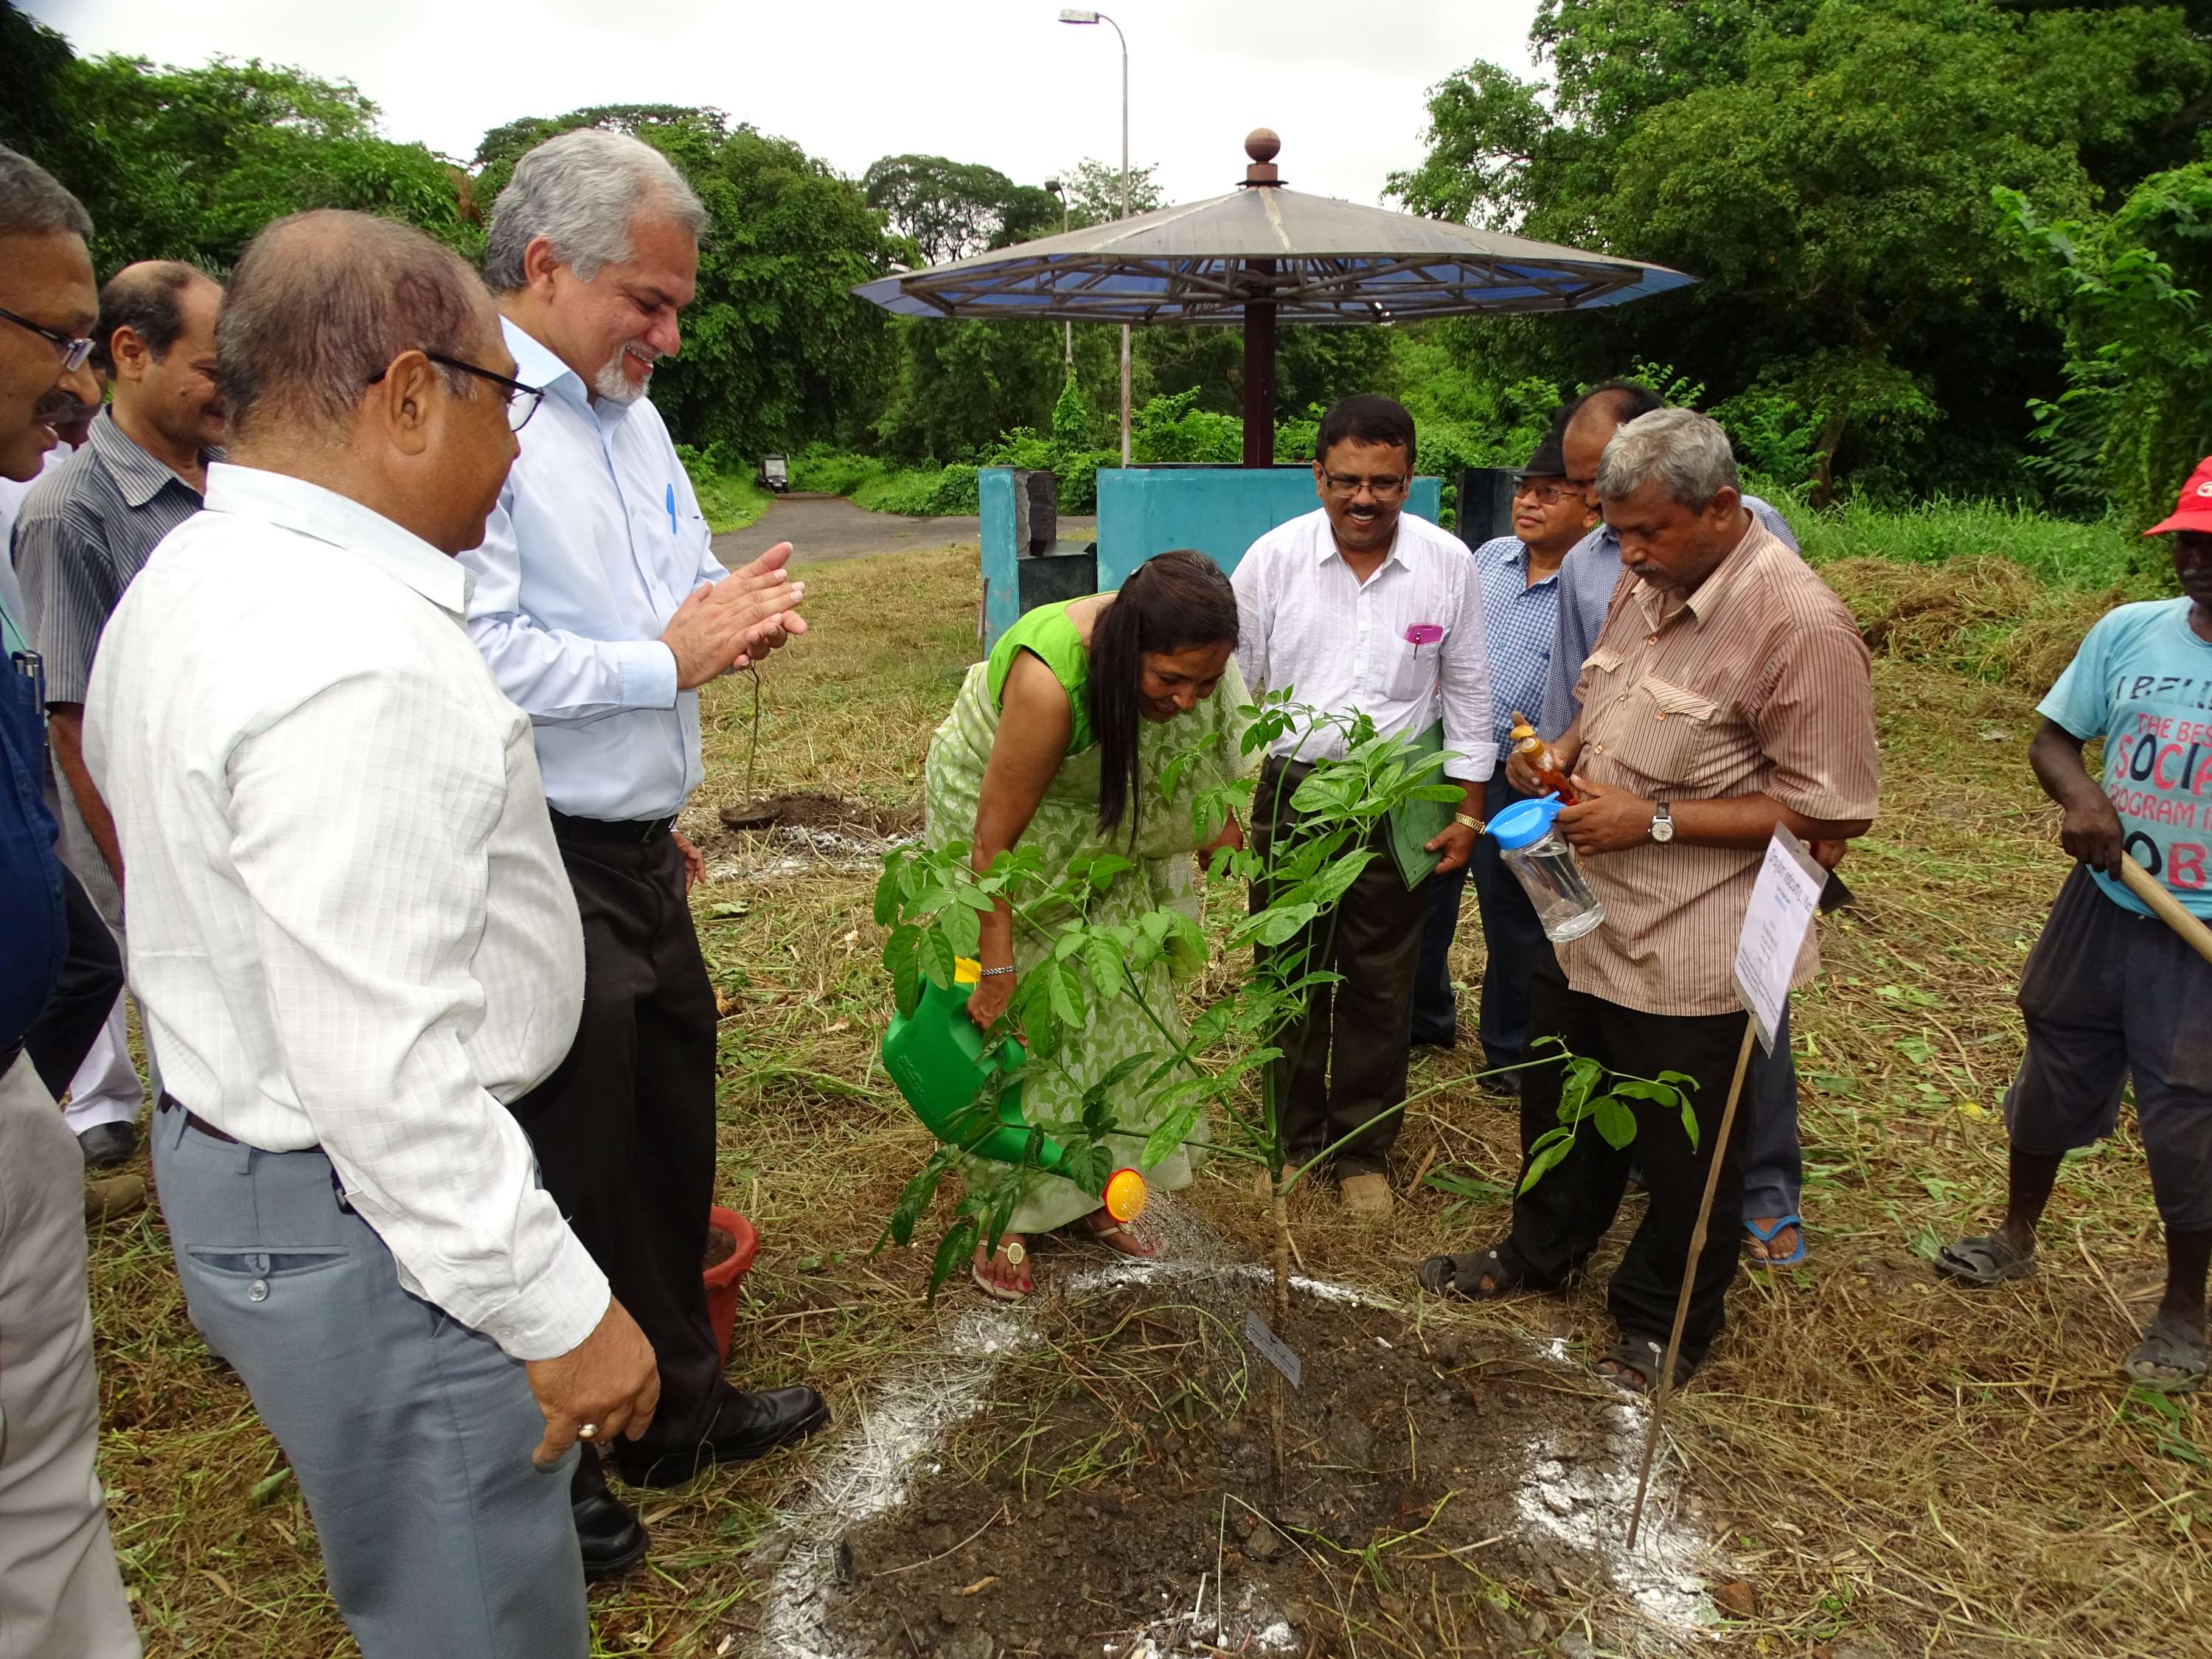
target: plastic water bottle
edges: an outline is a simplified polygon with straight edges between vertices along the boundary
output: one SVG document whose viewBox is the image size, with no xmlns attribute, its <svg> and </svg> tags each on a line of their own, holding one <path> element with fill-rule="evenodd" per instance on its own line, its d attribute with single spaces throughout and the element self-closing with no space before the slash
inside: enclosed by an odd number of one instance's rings
<svg viewBox="0 0 2212 1659">
<path fill-rule="evenodd" d="M 1490 820 L 1486 830 L 1497 842 L 1504 860 L 1528 893 L 1548 939 L 1563 944 L 1584 936 L 1603 923 L 1604 906 L 1594 893 L 1571 846 L 1553 825 L 1562 804 L 1550 794 L 1515 803 Z"/>
</svg>

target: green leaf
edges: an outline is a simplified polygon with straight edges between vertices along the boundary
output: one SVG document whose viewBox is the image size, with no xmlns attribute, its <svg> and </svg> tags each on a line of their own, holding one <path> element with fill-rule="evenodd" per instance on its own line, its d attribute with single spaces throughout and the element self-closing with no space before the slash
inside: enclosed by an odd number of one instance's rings
<svg viewBox="0 0 2212 1659">
<path fill-rule="evenodd" d="M 1061 1024 L 1073 1030 L 1080 1030 L 1085 1023 L 1083 993 L 1079 976 L 1072 966 L 1062 961 L 1041 965 L 1038 973 L 1048 979 L 1053 1012 Z"/>
<path fill-rule="evenodd" d="M 978 1240 L 978 1224 L 974 1216 L 963 1214 L 957 1218 L 940 1241 L 933 1255 L 926 1295 L 931 1302 L 948 1279 L 971 1257 Z"/>
<path fill-rule="evenodd" d="M 1522 1194 L 1527 1194 L 1541 1177 L 1566 1157 L 1571 1146 L 1571 1139 L 1547 1146 L 1540 1143 L 1532 1152 L 1528 1168 L 1516 1190 Z"/>
<path fill-rule="evenodd" d="M 935 925 L 941 932 L 956 957 L 975 959 L 980 951 L 981 917 L 975 911 L 963 905 L 956 905 L 947 908 L 938 916 Z"/>
<path fill-rule="evenodd" d="M 1680 1121 L 1690 1147 L 1694 1152 L 1698 1149 L 1699 1142 L 1699 1127 L 1692 1103 L 1686 1095 L 1680 1108 Z"/>
<path fill-rule="evenodd" d="M 1616 1151 L 1624 1149 L 1636 1138 L 1637 1124 L 1634 1111 L 1613 1095 L 1609 1094 L 1597 1098 L 1595 1104 L 1594 1121 L 1599 1133 Z"/>
<path fill-rule="evenodd" d="M 885 942 L 884 961 L 893 982 L 896 1008 L 901 1016 L 910 1016 L 918 1004 L 921 987 L 916 951 L 921 930 L 908 923 L 896 927 Z"/>
<path fill-rule="evenodd" d="M 1149 1169 L 1157 1165 L 1174 1152 L 1194 1126 L 1203 1109 L 1203 1102 L 1195 1100 L 1171 1112 L 1147 1137 L 1139 1157 L 1141 1166 Z"/>
<path fill-rule="evenodd" d="M 921 932 L 916 946 L 916 964 L 921 974 L 938 985 L 949 988 L 953 985 L 955 975 L 955 951 L 939 925 L 932 925 Z"/>
</svg>

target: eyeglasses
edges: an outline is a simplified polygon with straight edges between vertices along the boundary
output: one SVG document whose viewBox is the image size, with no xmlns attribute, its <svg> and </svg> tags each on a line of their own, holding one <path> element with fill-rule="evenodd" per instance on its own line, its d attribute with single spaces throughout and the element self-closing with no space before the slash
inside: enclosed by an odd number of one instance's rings
<svg viewBox="0 0 2212 1659">
<path fill-rule="evenodd" d="M 1404 494 L 1409 480 L 1401 477 L 1389 476 L 1364 478 L 1328 472 L 1323 475 L 1327 487 L 1334 494 L 1348 497 L 1356 495 L 1364 487 L 1378 499 L 1388 499 Z"/>
<path fill-rule="evenodd" d="M 94 343 L 89 337 L 72 337 L 62 331 L 48 328 L 5 309 L 0 309 L 0 319 L 14 323 L 53 344 L 61 351 L 63 358 L 62 373 L 73 374 L 84 368 Z"/>
<path fill-rule="evenodd" d="M 1516 483 L 1513 493 L 1516 499 L 1528 497 L 1543 505 L 1553 505 L 1570 500 L 1581 500 L 1583 492 L 1577 487 L 1564 482 L 1539 482 L 1530 479 L 1522 479 Z"/>
<path fill-rule="evenodd" d="M 531 386 L 512 378 L 452 356 L 425 349 L 422 355 L 434 363 L 483 380 L 501 388 L 510 430 L 518 433 L 525 428 L 545 396 L 544 389 Z M 378 384 L 386 377 L 386 370 L 380 370 L 366 383 L 369 385 Z"/>
</svg>

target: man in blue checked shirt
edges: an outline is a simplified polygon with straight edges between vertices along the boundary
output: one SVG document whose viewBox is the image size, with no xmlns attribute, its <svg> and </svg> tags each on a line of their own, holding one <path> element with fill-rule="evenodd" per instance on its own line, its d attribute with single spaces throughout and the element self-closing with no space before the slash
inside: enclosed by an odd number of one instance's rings
<svg viewBox="0 0 2212 1659">
<path fill-rule="evenodd" d="M 1568 483 L 1561 447 L 1564 410 L 1518 476 L 1511 507 L 1516 535 L 1491 539 L 1474 550 L 1490 677 L 1498 769 L 1486 783 L 1483 817 L 1490 819 L 1522 796 L 1504 778 L 1515 715 L 1540 708 L 1557 628 L 1562 559 L 1588 531 L 1592 517 L 1580 492 Z M 1465 888 L 1473 881 L 1486 949 L 1478 1025 L 1486 1069 L 1512 1066 L 1522 1060 L 1529 1016 L 1531 976 L 1536 963 L 1550 949 L 1531 902 L 1488 836 L 1480 836 L 1463 870 L 1434 877 L 1414 993 L 1412 1031 L 1415 1044 L 1450 1048 L 1456 1040 L 1456 1008 L 1448 963 Z M 1518 1095 L 1519 1074 L 1507 1070 L 1483 1079 L 1492 1093 Z"/>
<path fill-rule="evenodd" d="M 645 1437 L 606 1450 L 631 1484 L 672 1486 L 715 1462 L 757 1458 L 826 1422 L 826 1406 L 811 1387 L 742 1394 L 724 1379 L 701 1279 L 715 1165 L 717 1009 L 685 896 L 702 860 L 673 825 L 702 775 L 697 688 L 800 633 L 801 586 L 784 581 L 788 544 L 732 574 L 716 562 L 692 487 L 647 392 L 655 362 L 679 348 L 678 314 L 693 297 L 704 207 L 669 161 L 639 139 L 588 128 L 549 140 L 522 158 L 492 211 L 484 264 L 522 383 L 540 398 L 480 548 L 462 556 L 476 576 L 467 626 L 503 691 L 531 715 L 553 828 L 584 924 L 586 986 L 575 1046 L 556 1074 L 512 1107 L 534 1144 L 544 1183 L 655 1349 L 662 1382 L 659 1409 Z M 648 1542 L 633 1512 L 608 1492 L 600 1459 L 587 1447 L 570 1493 L 587 1577 L 605 1576 L 641 1559 Z"/>
</svg>

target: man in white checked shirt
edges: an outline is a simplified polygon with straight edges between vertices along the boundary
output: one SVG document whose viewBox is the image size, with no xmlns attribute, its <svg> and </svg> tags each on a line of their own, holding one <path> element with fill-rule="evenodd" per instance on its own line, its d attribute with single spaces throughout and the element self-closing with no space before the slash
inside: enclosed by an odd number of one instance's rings
<svg viewBox="0 0 2212 1659">
<path fill-rule="evenodd" d="M 1457 538 L 1401 510 L 1414 473 L 1415 430 L 1407 411 L 1388 398 L 1357 395 L 1330 408 L 1317 429 L 1314 469 L 1321 508 L 1271 531 L 1248 550 L 1232 574 L 1240 617 L 1239 665 L 1253 690 L 1290 689 L 1296 702 L 1334 715 L 1367 714 L 1382 734 L 1417 737 L 1441 721 L 1445 777 L 1465 790 L 1454 823 L 1427 844 L 1443 876 L 1463 867 L 1474 846 L 1486 782 L 1496 765 L 1479 584 L 1471 556 Z M 1375 1218 L 1391 1208 L 1385 1162 L 1398 1132 L 1410 1044 L 1412 996 L 1433 875 L 1409 890 L 1388 846 L 1386 830 L 1335 913 L 1328 959 L 1313 955 L 1320 937 L 1298 936 L 1280 948 L 1308 956 L 1307 967 L 1344 975 L 1310 994 L 1306 1020 L 1282 1036 L 1276 1083 L 1292 1162 L 1304 1165 L 1327 1150 L 1346 1212 Z M 1290 831 L 1298 817 L 1290 798 L 1314 763 L 1345 753 L 1340 729 L 1286 732 L 1264 762 L 1252 819 L 1258 846 Z"/>
<path fill-rule="evenodd" d="M 161 1204 L 193 1322 L 239 1373 L 298 1476 L 337 1604 L 367 1659 L 584 1659 L 590 1647 L 582 1568 L 566 1495 L 576 1440 L 641 1431 L 659 1394 L 652 1350 L 538 1180 L 527 1140 L 504 1106 L 559 1063 L 576 1024 L 584 972 L 579 917 L 553 842 L 526 717 L 501 694 L 463 629 L 468 579 L 452 556 L 479 540 L 537 392 L 517 384 L 488 294 L 461 262 L 415 230 L 361 215 L 321 211 L 281 221 L 259 234 L 238 263 L 216 342 L 234 444 L 210 474 L 205 510 L 166 538 L 109 620 L 88 690 L 87 755 L 131 870 L 130 964 L 167 1085 L 152 1138 Z"/>
</svg>

